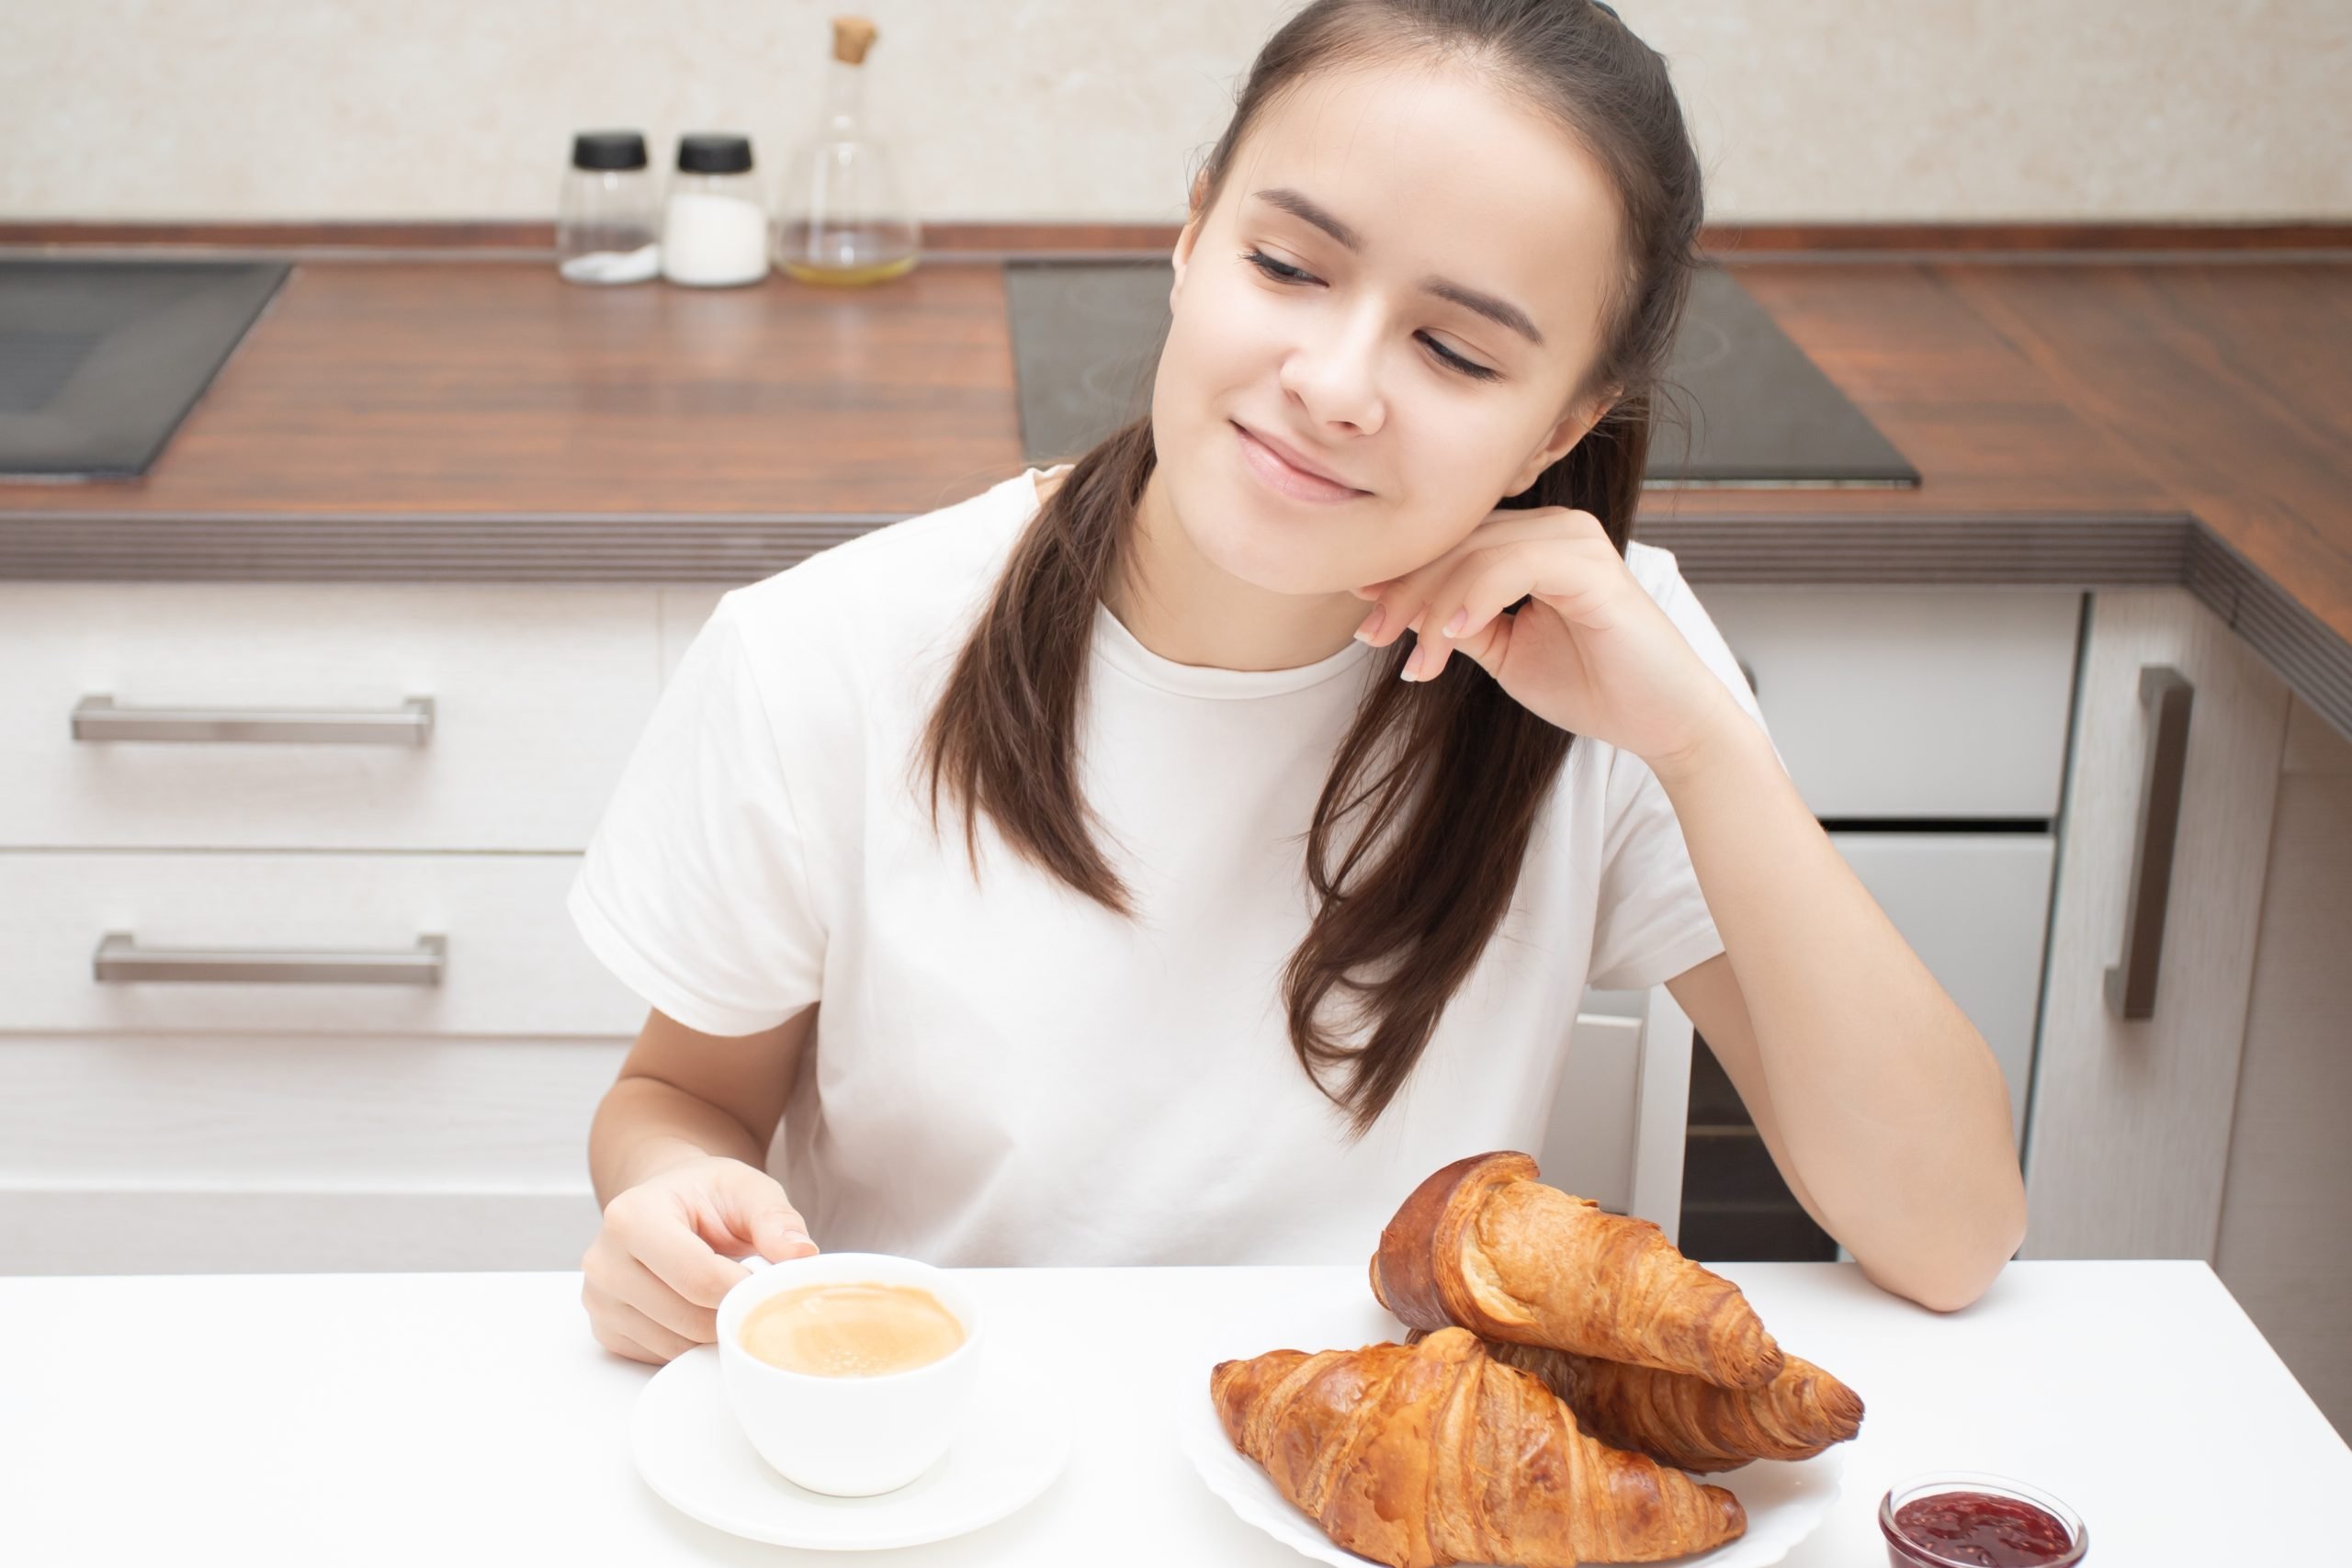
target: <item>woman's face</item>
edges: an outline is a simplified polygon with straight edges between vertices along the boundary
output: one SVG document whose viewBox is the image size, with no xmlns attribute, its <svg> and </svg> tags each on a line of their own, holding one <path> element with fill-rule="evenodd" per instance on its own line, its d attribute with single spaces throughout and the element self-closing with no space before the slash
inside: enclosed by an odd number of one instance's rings
<svg viewBox="0 0 2352 1568">
<path fill-rule="evenodd" d="M 1234 576 L 1276 592 L 1329 593 L 1399 575 L 1442 555 L 1583 435 L 1608 406 L 1604 397 L 1569 403 L 1599 348 L 1600 309 L 1619 242 L 1616 201 L 1600 168 L 1555 124 L 1510 103 L 1472 72 L 1423 65 L 1328 72 L 1302 83 L 1261 119 L 1238 152 L 1213 209 L 1193 211 L 1173 254 L 1172 322 L 1153 388 L 1152 425 L 1165 496 L 1198 553 Z M 1339 499 L 1303 493 L 1237 425 L 1281 444 L 1347 487 Z"/>
</svg>

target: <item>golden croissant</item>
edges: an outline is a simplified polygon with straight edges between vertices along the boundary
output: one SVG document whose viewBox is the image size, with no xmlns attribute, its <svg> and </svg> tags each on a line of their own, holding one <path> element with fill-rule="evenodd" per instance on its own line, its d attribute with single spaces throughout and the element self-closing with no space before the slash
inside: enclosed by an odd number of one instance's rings
<svg viewBox="0 0 2352 1568">
<path fill-rule="evenodd" d="M 1383 1305 L 1409 1326 L 1433 1331 L 1457 1325 L 1486 1339 L 1546 1347 L 1594 1358 L 1688 1374 L 1725 1388 L 1755 1388 L 1768 1384 L 1783 1371 L 1783 1354 L 1736 1285 L 1682 1256 L 1650 1221 L 1605 1213 L 1595 1203 L 1539 1183 L 1535 1160 L 1507 1150 L 1474 1156 L 1446 1166 L 1419 1184 L 1384 1229 L 1371 1269 L 1372 1288 Z"/>
<path fill-rule="evenodd" d="M 1709 1550 L 1745 1533 L 1747 1515 L 1736 1495 L 1636 1454 L 1620 1451 L 1580 1431 L 1573 1413 L 1537 1378 L 1493 1358 L 1469 1330 L 1447 1326 L 1411 1346 L 1385 1344 L 1314 1354 L 1286 1348 L 1216 1366 L 1210 1389 L 1224 1427 L 1238 1450 L 1262 1466 L 1280 1492 L 1343 1548 L 1394 1568 L 1440 1568 L 1461 1561 L 1561 1568 L 1587 1562 L 1652 1562 Z"/>
<path fill-rule="evenodd" d="M 1615 1448 L 1635 1451 L 1682 1470 L 1703 1472 L 1730 1470 L 1756 1460 L 1805 1460 L 1857 1435 L 1865 1406 L 1858 1394 L 1836 1377 L 1803 1358 L 1788 1354 L 1779 1375 L 1755 1389 L 1726 1389 L 1690 1375 L 1599 1359 L 1547 1348 L 1487 1340 L 1485 1347 L 1492 1357 L 1537 1376 L 1569 1406 L 1584 1433 Z M 1408 1337 L 1410 1344 L 1424 1337 L 1417 1328 Z"/>
</svg>

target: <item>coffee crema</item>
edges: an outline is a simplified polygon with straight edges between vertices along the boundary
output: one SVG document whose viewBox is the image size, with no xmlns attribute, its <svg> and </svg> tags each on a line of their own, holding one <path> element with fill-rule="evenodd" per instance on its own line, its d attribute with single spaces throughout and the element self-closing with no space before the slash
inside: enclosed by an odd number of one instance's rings
<svg viewBox="0 0 2352 1568">
<path fill-rule="evenodd" d="M 907 1371 L 944 1359 L 962 1345 L 966 1337 L 962 1323 L 931 1292 L 919 1287 L 836 1280 L 783 1292 L 758 1303 L 745 1316 L 740 1333 L 742 1348 L 757 1359 L 786 1371 L 822 1377 L 875 1377 Z"/>
</svg>

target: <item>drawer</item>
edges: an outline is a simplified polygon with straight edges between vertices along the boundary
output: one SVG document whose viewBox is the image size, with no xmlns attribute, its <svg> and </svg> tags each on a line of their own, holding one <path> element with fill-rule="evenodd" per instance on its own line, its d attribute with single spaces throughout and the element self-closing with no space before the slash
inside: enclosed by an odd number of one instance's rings
<svg viewBox="0 0 2352 1568">
<path fill-rule="evenodd" d="M 576 1271 L 601 1223 L 601 1213 L 584 1173 L 576 1191 L 297 1192 L 133 1189 L 54 1190 L 0 1187 L 0 1270 L 25 1275 L 503 1270 Z"/>
<path fill-rule="evenodd" d="M 594 1111 L 629 1049 L 628 1041 L 314 1035 L 0 1035 L 0 1188 L 311 1192 L 567 1190 L 587 1188 L 586 1140 Z"/>
<path fill-rule="evenodd" d="M 582 855 L 15 852 L 0 853 L 0 1032 L 56 1032 L 563 1035 L 634 1038 L 646 1016 L 645 1005 L 610 976 L 580 942 L 563 904 Z M 438 985 L 299 980 L 97 980 L 92 960 L 108 932 L 128 933 L 138 950 L 322 950 L 384 956 L 379 962 L 415 965 L 422 937 L 444 939 Z"/>
<path fill-rule="evenodd" d="M 1758 703 L 1783 760 L 1812 811 L 1822 818 L 2053 819 L 2057 816 L 2065 760 L 2082 595 L 2049 589 L 1770 588 L 1704 586 L 1701 601 L 1755 682 Z"/>
<path fill-rule="evenodd" d="M 1830 836 L 1837 848 L 1912 949 L 1984 1037 L 2002 1067 L 2010 1096 L 2013 1134 L 2020 1138 L 2031 1077 L 2054 862 L 2054 840 L 2047 833 L 1883 833 L 1840 831 Z"/>
<path fill-rule="evenodd" d="M 662 683 L 659 590 L 646 587 L 0 583 L 0 847 L 583 850 Z M 431 698 L 431 726 L 421 745 L 399 725 L 394 744 L 322 739 L 272 740 L 74 739 L 74 713 L 85 697 L 109 696 L 117 709 L 324 711 L 397 716 L 411 697 Z"/>
</svg>

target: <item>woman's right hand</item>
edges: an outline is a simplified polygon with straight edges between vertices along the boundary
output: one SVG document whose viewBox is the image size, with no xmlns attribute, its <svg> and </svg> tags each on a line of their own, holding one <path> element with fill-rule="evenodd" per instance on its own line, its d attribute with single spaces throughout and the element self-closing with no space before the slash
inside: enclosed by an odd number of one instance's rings
<svg viewBox="0 0 2352 1568">
<path fill-rule="evenodd" d="M 750 1271 L 732 1258 L 753 1252 L 775 1262 L 818 1252 L 804 1221 L 775 1178 L 737 1159 L 710 1155 L 669 1168 L 616 1194 L 605 1208 L 601 1228 L 582 1258 L 583 1300 L 595 1338 L 607 1348 L 630 1359 L 662 1366 L 686 1348 L 716 1340 L 716 1307 L 728 1290 Z"/>
</svg>

